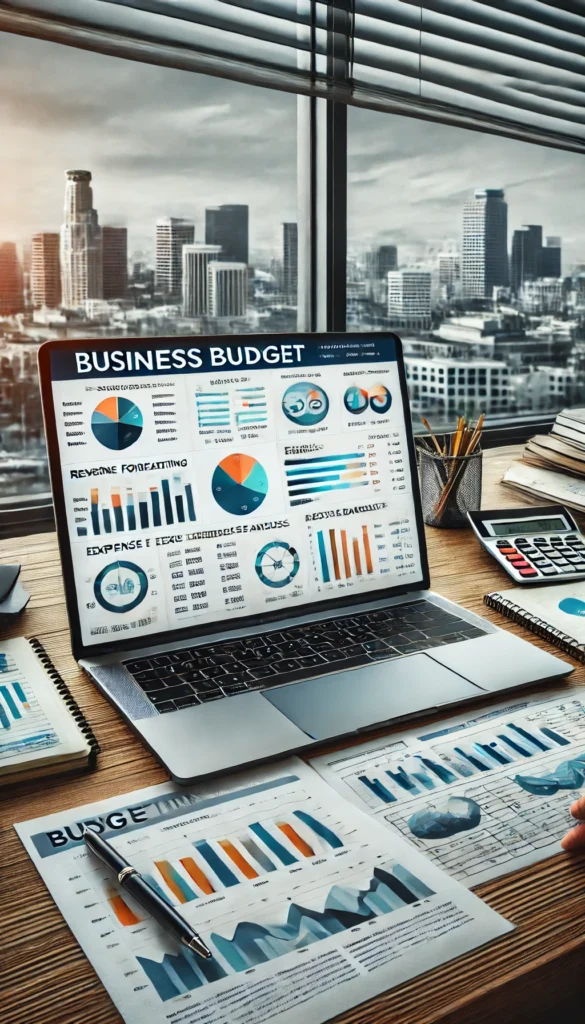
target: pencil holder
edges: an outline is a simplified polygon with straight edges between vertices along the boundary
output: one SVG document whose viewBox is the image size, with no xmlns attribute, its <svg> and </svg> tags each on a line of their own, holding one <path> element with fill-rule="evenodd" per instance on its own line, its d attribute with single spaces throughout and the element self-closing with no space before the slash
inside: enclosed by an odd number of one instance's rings
<svg viewBox="0 0 585 1024">
<path fill-rule="evenodd" d="M 465 514 L 469 511 L 479 510 L 481 505 L 482 469 L 482 451 L 478 450 L 472 454 L 462 457 L 442 455 L 419 448 L 419 469 L 422 505 L 424 522 L 428 525 L 446 528 L 458 528 L 470 525 Z"/>
</svg>

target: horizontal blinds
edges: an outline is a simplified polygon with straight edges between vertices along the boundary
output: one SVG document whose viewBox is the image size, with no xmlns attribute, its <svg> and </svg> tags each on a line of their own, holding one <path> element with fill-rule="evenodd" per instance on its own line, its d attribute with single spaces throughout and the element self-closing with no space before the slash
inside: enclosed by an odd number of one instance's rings
<svg viewBox="0 0 585 1024">
<path fill-rule="evenodd" d="M 322 96 L 356 105 L 426 117 L 585 151 L 585 1 L 549 2 L 542 0 L 431 0 L 415 3 L 408 0 L 7 0 L 0 0 L 0 28 L 142 61 L 223 76 L 264 86 Z"/>
</svg>

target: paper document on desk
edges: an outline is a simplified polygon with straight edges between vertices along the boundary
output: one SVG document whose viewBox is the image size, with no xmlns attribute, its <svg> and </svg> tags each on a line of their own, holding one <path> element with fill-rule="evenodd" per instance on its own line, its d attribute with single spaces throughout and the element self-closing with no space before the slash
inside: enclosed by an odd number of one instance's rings
<svg viewBox="0 0 585 1024">
<path fill-rule="evenodd" d="M 522 462 L 514 462 L 505 473 L 502 482 L 507 485 L 536 497 L 555 503 L 560 503 L 581 512 L 585 509 L 585 478 L 541 468 L 534 467 Z"/>
<path fill-rule="evenodd" d="M 220 785 L 184 789 L 171 782 L 14 826 L 65 918 L 126 1021 L 153 1024 L 251 1024 L 274 1021 L 280 1024 L 318 1024 L 385 990 L 464 953 L 512 929 L 511 924 L 397 838 L 329 789 L 317 774 L 299 760 L 292 759 L 276 767 L 249 772 Z M 99 861 L 85 851 L 80 822 L 92 823 L 184 915 L 213 951 L 213 960 L 205 961 L 176 944 L 128 896 Z"/>
<path fill-rule="evenodd" d="M 314 759 L 310 762 L 329 784 L 414 845 L 435 864 L 469 887 L 534 863 L 560 851 L 559 840 L 575 822 L 568 809 L 585 786 L 585 688 L 528 698 L 511 700 L 474 717 L 467 713 L 422 729 L 411 729 Z"/>
</svg>

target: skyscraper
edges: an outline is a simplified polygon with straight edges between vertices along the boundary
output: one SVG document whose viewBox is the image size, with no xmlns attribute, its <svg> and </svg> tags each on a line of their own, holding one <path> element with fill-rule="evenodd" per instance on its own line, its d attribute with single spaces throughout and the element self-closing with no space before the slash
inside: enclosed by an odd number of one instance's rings
<svg viewBox="0 0 585 1024">
<path fill-rule="evenodd" d="M 108 300 L 126 298 L 128 283 L 127 228 L 119 227 L 103 226 L 102 231 L 103 285 L 103 299 Z"/>
<path fill-rule="evenodd" d="M 388 318 L 404 327 L 418 328 L 423 329 L 430 326 L 431 302 L 431 272 L 413 269 L 411 270 L 392 271 L 387 274 L 388 286 Z"/>
<path fill-rule="evenodd" d="M 184 245 L 193 245 L 195 238 L 195 228 L 193 223 L 181 218 L 168 217 L 157 220 L 156 227 L 155 286 L 157 290 L 161 291 L 169 298 L 178 300 L 182 293 L 182 270 L 183 266 L 182 251 Z"/>
<path fill-rule="evenodd" d="M 562 258 L 561 243 L 561 238 L 557 236 L 547 236 L 545 245 L 541 251 L 541 263 L 540 276 L 557 278 L 561 277 Z"/>
<path fill-rule="evenodd" d="M 519 229 L 515 230 L 513 235 L 512 244 L 510 274 L 510 283 L 513 290 L 518 293 L 525 281 L 533 280 L 541 275 L 542 227 L 538 225 L 524 225 Z"/>
<path fill-rule="evenodd" d="M 32 303 L 35 308 L 46 307 L 52 309 L 58 308 L 61 303 L 60 246 L 59 233 L 37 233 L 32 237 L 31 254 L 31 293 Z"/>
<path fill-rule="evenodd" d="M 459 252 L 449 251 L 439 252 L 437 257 L 438 275 L 439 286 L 447 289 L 448 295 L 452 295 L 460 279 L 461 273 L 461 258 Z"/>
<path fill-rule="evenodd" d="M 500 189 L 475 189 L 474 198 L 465 202 L 463 215 L 462 262 L 461 266 L 462 288 L 464 296 L 471 298 L 480 298 L 491 297 L 494 287 L 508 285 L 507 222 L 507 205 L 504 198 L 504 191 Z"/>
<path fill-rule="evenodd" d="M 208 299 L 210 315 L 216 317 L 242 317 L 246 314 L 248 281 L 248 269 L 246 263 L 230 262 L 217 262 L 213 261 L 208 264 L 207 272 L 208 276 Z"/>
<path fill-rule="evenodd" d="M 247 205 L 224 204 L 220 206 L 207 208 L 205 216 L 205 240 L 206 244 L 222 246 L 222 261 L 248 264 L 249 250 L 249 209 Z"/>
<path fill-rule="evenodd" d="M 283 287 L 284 303 L 295 306 L 297 302 L 298 274 L 298 231 L 296 222 L 283 222 Z"/>
<path fill-rule="evenodd" d="M 21 266 L 19 261 L 15 243 L 11 242 L 0 243 L 0 316 L 8 316 L 23 312 L 24 308 L 23 279 Z"/>
<path fill-rule="evenodd" d="M 92 179 L 91 172 L 84 170 L 67 170 L 64 212 L 64 222 L 61 229 L 60 254 L 61 271 L 62 303 L 64 307 L 73 309 L 82 307 L 87 299 L 102 297 L 102 241 L 97 212 L 93 207 L 93 197 L 90 183 Z"/>
<path fill-rule="evenodd" d="M 182 278 L 183 300 L 183 315 L 188 316 L 201 316 L 209 313 L 208 289 L 208 263 L 218 261 L 221 256 L 221 246 L 198 243 L 184 246 L 182 252 Z"/>
</svg>

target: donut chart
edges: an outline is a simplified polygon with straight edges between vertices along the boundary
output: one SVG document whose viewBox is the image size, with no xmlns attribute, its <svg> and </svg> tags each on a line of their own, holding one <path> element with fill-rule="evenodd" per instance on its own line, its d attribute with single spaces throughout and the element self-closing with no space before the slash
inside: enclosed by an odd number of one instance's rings
<svg viewBox="0 0 585 1024">
<path fill-rule="evenodd" d="M 127 398 L 116 396 L 111 396 L 102 400 L 92 413 L 91 422 L 91 429 L 97 441 L 106 448 L 113 450 L 123 450 L 132 445 L 141 435 L 143 428 L 143 416 L 138 406 Z"/>
<path fill-rule="evenodd" d="M 266 496 L 268 489 L 268 478 L 264 467 L 253 457 L 245 454 L 237 453 L 225 457 L 217 466 L 212 477 L 211 488 L 214 499 L 223 511 L 232 515 L 248 515 L 260 507 Z"/>
<path fill-rule="evenodd" d="M 364 413 L 368 406 L 368 391 L 353 385 L 346 390 L 344 396 L 344 405 L 347 411 L 355 415 L 360 415 Z"/>
<path fill-rule="evenodd" d="M 300 561 L 298 553 L 295 548 L 283 541 L 271 541 L 264 545 L 256 555 L 255 564 L 255 570 L 262 583 L 273 588 L 281 588 L 288 585 L 297 574 L 300 567 Z"/>
<path fill-rule="evenodd" d="M 126 561 L 115 561 L 105 566 L 99 573 L 94 582 L 94 595 L 99 605 L 106 610 L 115 613 L 124 613 L 132 610 L 143 601 L 148 591 L 148 577 L 141 567 L 132 562 Z"/>
<path fill-rule="evenodd" d="M 373 412 L 382 415 L 388 412 L 392 403 L 392 397 L 388 388 L 381 384 L 377 384 L 370 388 L 368 394 L 370 407 Z"/>
<path fill-rule="evenodd" d="M 293 423 L 303 426 L 314 426 L 325 418 L 329 409 L 329 400 L 325 391 L 317 384 L 307 381 L 299 381 L 289 386 L 282 397 L 282 408 L 285 416 Z"/>
</svg>

